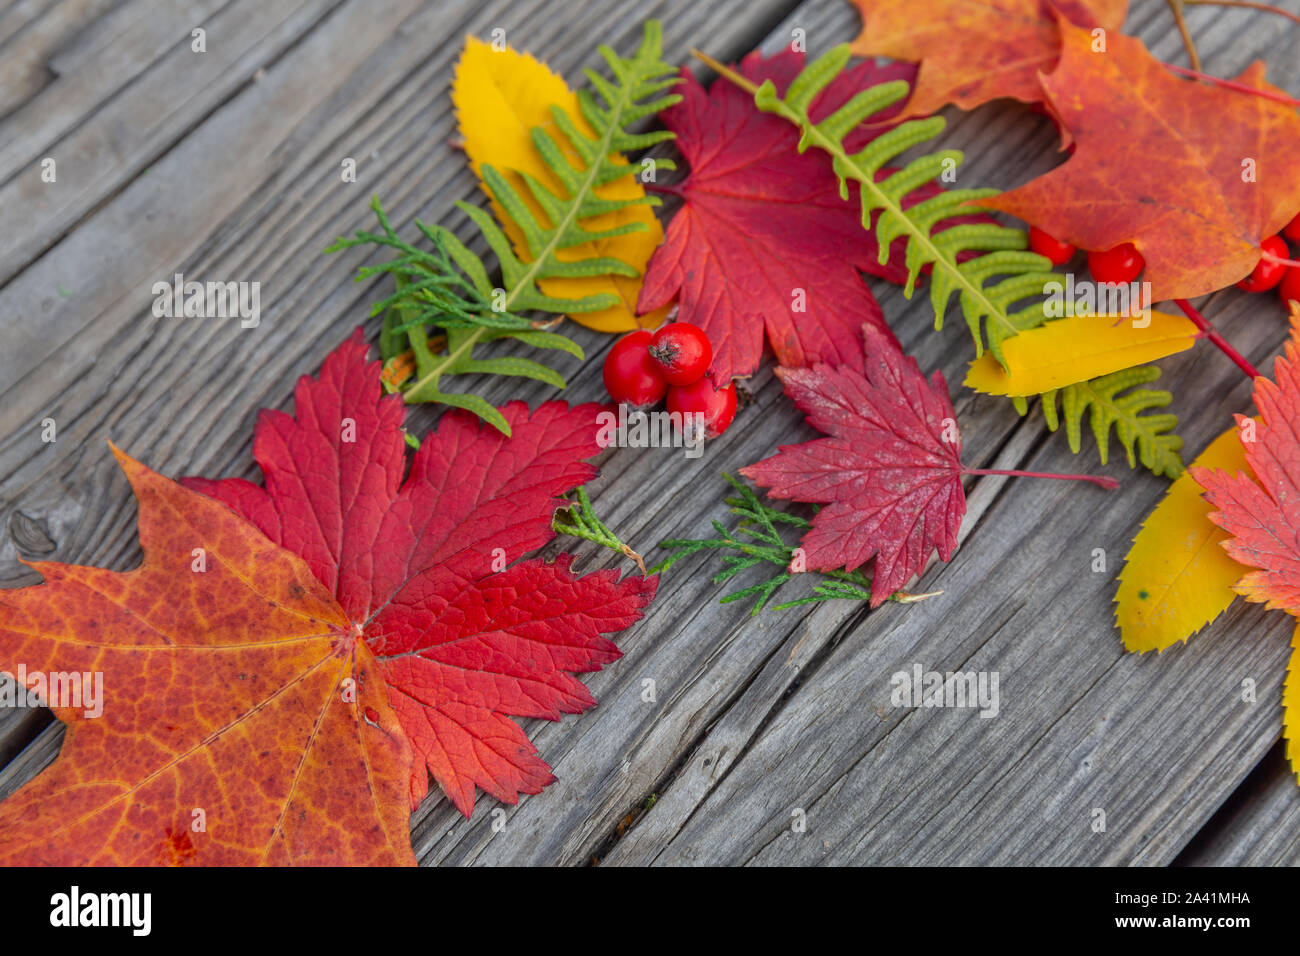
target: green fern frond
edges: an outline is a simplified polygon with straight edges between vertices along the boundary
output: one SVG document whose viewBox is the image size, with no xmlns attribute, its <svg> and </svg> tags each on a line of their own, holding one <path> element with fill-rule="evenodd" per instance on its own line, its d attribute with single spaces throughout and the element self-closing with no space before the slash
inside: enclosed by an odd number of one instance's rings
<svg viewBox="0 0 1300 956">
<path fill-rule="evenodd" d="M 858 184 L 864 228 L 870 228 L 872 214 L 880 213 L 875 227 L 881 264 L 887 262 L 892 241 L 904 238 L 908 274 L 903 293 L 910 298 L 922 268 L 932 264 L 930 299 L 937 328 L 941 328 L 952 297 L 956 294 L 979 355 L 985 346 L 1005 368 L 1004 340 L 1047 321 L 1044 285 L 1057 279 L 1047 259 L 1027 251 L 1027 235 L 1023 230 L 989 224 L 965 224 L 934 232 L 939 222 L 970 213 L 967 201 L 997 194 L 993 189 L 952 189 L 905 209 L 901 205 L 906 194 L 961 164 L 961 151 L 943 150 L 916 158 L 897 171 L 885 166 L 902 152 L 936 137 L 946 126 L 942 116 L 905 122 L 877 137 L 861 150 L 849 155 L 843 137 L 875 114 L 907 97 L 910 87 L 903 81 L 879 84 L 862 91 L 818 124 L 808 113 L 813 100 L 844 68 L 851 56 L 847 45 L 838 47 L 806 66 L 780 98 L 771 80 L 759 86 L 708 57 L 697 54 L 718 73 L 751 93 L 759 110 L 777 114 L 801 129 L 800 152 L 813 145 L 829 154 L 845 199 L 850 179 Z M 1175 477 L 1181 472 L 1181 439 L 1170 431 L 1178 422 L 1173 414 L 1143 414 L 1170 404 L 1169 392 L 1134 387 L 1154 381 L 1161 374 L 1155 367 L 1138 367 L 1059 389 L 1071 451 L 1080 451 L 1082 418 L 1087 411 L 1102 463 L 1106 464 L 1111 429 L 1124 447 L 1131 468 L 1140 463 L 1155 473 Z M 1043 395 L 1045 416 L 1051 431 L 1059 427 L 1055 391 Z M 971 251 L 983 253 L 959 264 L 958 255 Z M 1028 403 L 1016 398 L 1015 405 L 1023 415 Z"/>
<path fill-rule="evenodd" d="M 904 210 L 902 200 L 910 192 L 962 163 L 962 152 L 948 149 L 916 158 L 899 170 L 886 170 L 886 164 L 905 151 L 938 135 L 947 123 L 941 116 L 904 122 L 851 155 L 843 143 L 844 136 L 875 114 L 907 97 L 911 87 L 904 81 L 881 83 L 860 92 L 824 120 L 815 124 L 808 113 L 813 100 L 842 70 L 850 58 L 849 46 L 841 45 L 809 64 L 793 81 L 782 99 L 770 79 L 759 86 L 708 57 L 701 57 L 720 74 L 753 94 L 757 108 L 780 116 L 801 129 L 800 152 L 813 145 L 829 154 L 840 182 L 841 196 L 849 198 L 848 181 L 858 182 L 864 228 L 870 228 L 872 214 L 879 213 L 876 229 L 881 264 L 887 263 L 891 241 L 902 236 L 906 241 L 907 278 L 903 293 L 910 298 L 922 268 L 932 264 L 930 296 L 937 330 L 941 328 L 952 297 L 956 294 L 979 355 L 986 346 L 1005 367 L 1002 344 L 1009 337 L 1045 322 L 1043 285 L 1053 278 L 1050 261 L 1027 250 L 1027 235 L 1023 230 L 992 224 L 967 224 L 933 232 L 941 221 L 973 212 L 965 202 L 997 194 L 995 189 L 953 189 Z M 985 253 L 963 263 L 956 261 L 963 252 Z M 1028 299 L 1038 299 L 1017 310 L 1017 304 Z"/>
<path fill-rule="evenodd" d="M 1153 473 L 1174 479 L 1183 471 L 1183 464 L 1179 453 L 1183 440 L 1171 431 L 1177 424 L 1177 417 L 1171 413 L 1145 414 L 1150 409 L 1167 407 L 1173 397 L 1168 391 L 1138 387 L 1158 380 L 1162 372 L 1154 366 L 1138 366 L 1042 394 L 1044 415 L 1049 429 L 1055 433 L 1063 420 L 1070 449 L 1077 454 L 1081 447 L 1083 417 L 1086 411 L 1102 465 L 1107 464 L 1111 429 L 1124 449 L 1131 469 L 1139 463 Z M 1059 393 L 1063 413 L 1058 417 L 1056 400 Z"/>
<path fill-rule="evenodd" d="M 608 292 L 567 299 L 547 295 L 538 287 L 539 280 L 613 275 L 635 277 L 640 273 L 626 262 L 604 255 L 562 262 L 559 251 L 647 229 L 640 221 L 605 229 L 589 228 L 587 220 L 636 205 L 659 205 L 659 198 L 605 199 L 595 190 L 635 171 L 634 165 L 611 158 L 621 152 L 645 149 L 673 136 L 669 131 L 629 133 L 627 127 L 680 101 L 680 96 L 665 92 L 678 81 L 673 67 L 661 61 L 662 32 L 658 21 L 646 22 L 641 46 L 632 58 L 622 58 L 605 46 L 599 48 L 612 76 L 586 71 L 594 90 L 578 91 L 579 110 L 595 135 L 587 136 L 568 113 L 553 105 L 551 112 L 555 128 L 578 160 L 571 161 L 554 135 L 540 127 L 531 130 L 532 143 L 563 188 L 555 192 L 528 174 L 518 173 L 542 216 L 536 215 L 522 193 L 490 164 L 480 167 L 483 181 L 492 198 L 522 234 L 528 258 L 517 256 L 505 232 L 488 211 L 460 200 L 455 205 L 473 221 L 498 261 L 502 285 L 494 287 L 484 261 L 445 227 L 415 222 L 433 252 L 408 244 L 394 232 L 377 198 L 372 202 L 381 230 L 338 239 L 326 252 L 359 246 L 376 246 L 396 251 L 397 258 L 358 270 L 358 282 L 384 273 L 395 276 L 396 291 L 373 305 L 371 315 L 384 314 L 380 343 L 387 360 L 405 335 L 415 356 L 416 372 L 402 388 L 407 403 L 434 401 L 470 410 L 509 435 L 506 420 L 478 396 L 443 391 L 441 383 L 446 376 L 470 373 L 521 376 L 564 388 L 564 379 L 547 365 L 517 357 L 482 359 L 473 355 L 476 345 L 507 338 L 538 348 L 563 350 L 582 358 L 580 346 L 548 328 L 565 315 L 603 310 L 618 303 Z M 445 333 L 446 350 L 433 351 L 429 328 Z M 526 312 L 548 313 L 551 318 L 529 319 Z M 672 169 L 670 161 L 657 160 L 659 168 Z"/>
</svg>

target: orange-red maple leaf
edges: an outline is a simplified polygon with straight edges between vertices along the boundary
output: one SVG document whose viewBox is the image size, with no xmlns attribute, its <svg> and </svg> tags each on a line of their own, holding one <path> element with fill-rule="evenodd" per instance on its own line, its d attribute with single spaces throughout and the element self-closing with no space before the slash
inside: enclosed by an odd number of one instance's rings
<svg viewBox="0 0 1300 956">
<path fill-rule="evenodd" d="M 472 813 L 476 787 L 505 802 L 516 803 L 519 793 L 537 793 L 555 778 L 512 716 L 553 719 L 588 709 L 596 701 L 574 674 L 597 670 L 621 654 L 605 636 L 637 622 L 654 593 L 658 578 L 629 576 L 620 581 L 613 570 L 575 576 L 568 558 L 516 562 L 554 537 L 551 519 L 564 494 L 595 477 L 599 406 L 547 402 L 531 413 L 521 401 L 502 407 L 512 438 L 460 410 L 448 413 L 415 453 L 407 476 L 401 395 L 381 397 L 379 361 L 370 361 L 359 332 L 326 359 L 318 379 L 302 378 L 296 388 L 296 415 L 262 411 L 252 449 L 267 481 L 264 488 L 242 479 L 186 479 L 191 486 L 217 498 L 254 522 L 272 540 L 299 554 L 342 607 L 351 626 L 374 654 L 395 711 L 416 755 L 409 782 L 412 808 L 426 795 L 430 774 L 466 817 Z"/>
<path fill-rule="evenodd" d="M 1275 383 L 1261 376 L 1255 380 L 1254 399 L 1261 416 L 1258 423 L 1243 415 L 1236 416 L 1244 450 L 1254 480 L 1244 472 L 1232 473 L 1218 469 L 1192 468 L 1191 475 L 1205 490 L 1205 498 L 1217 509 L 1209 518 L 1231 536 L 1221 545 L 1234 560 L 1255 569 L 1244 574 L 1233 588 L 1249 600 L 1285 610 L 1300 618 L 1300 319 L 1293 315 L 1291 337 L 1275 364 Z"/>
<path fill-rule="evenodd" d="M 1058 69 L 1041 79 L 1051 108 L 1077 149 L 1065 164 L 1017 189 L 978 202 L 1017 216 L 1059 238 L 1089 250 L 1105 250 L 1130 241 L 1144 254 L 1152 301 L 1188 298 L 1226 287 L 1250 273 L 1261 257 L 1259 242 L 1280 230 L 1300 209 L 1300 178 L 1293 174 L 1294 157 L 1300 154 L 1300 117 L 1294 108 L 1268 98 L 1178 78 L 1133 38 L 1111 33 L 1103 53 L 1095 50 L 1090 31 L 1062 24 L 1063 50 Z M 1264 81 L 1264 65 L 1256 61 L 1237 80 L 1255 89 L 1278 91 Z"/>
<path fill-rule="evenodd" d="M 126 573 L 54 563 L 34 563 L 46 583 L 0 593 L 0 669 L 23 678 L 69 727 L 61 752 L 51 766 L 0 805 L 0 864 L 106 865 L 412 864 L 406 785 L 413 756 L 370 651 L 338 604 L 302 561 L 219 503 L 180 486 L 117 451 L 138 500 L 143 566 Z"/>
<path fill-rule="evenodd" d="M 853 0 L 863 14 L 863 30 L 850 49 L 861 56 L 885 56 L 921 62 L 916 87 L 905 111 L 908 116 L 930 115 L 949 103 L 968 110 L 997 98 L 1007 97 L 1033 103 L 1044 99 L 1037 74 L 1050 71 L 1060 55 L 1061 39 L 1056 20 L 1057 13 L 1078 26 L 1117 31 L 1125 18 L 1127 0 Z"/>
</svg>

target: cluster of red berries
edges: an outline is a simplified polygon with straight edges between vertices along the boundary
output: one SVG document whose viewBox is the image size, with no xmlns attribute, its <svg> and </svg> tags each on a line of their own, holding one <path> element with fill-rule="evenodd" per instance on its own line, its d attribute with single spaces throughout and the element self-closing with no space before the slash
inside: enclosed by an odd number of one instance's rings
<svg viewBox="0 0 1300 956">
<path fill-rule="evenodd" d="M 666 397 L 668 412 L 682 414 L 701 413 L 707 439 L 724 433 L 733 421 L 737 406 L 736 390 L 732 383 L 717 389 L 707 373 L 713 357 L 713 349 L 705 332 L 695 325 L 684 322 L 670 322 L 654 332 L 639 330 L 628 334 L 613 345 L 604 362 L 603 375 L 605 386 L 613 401 L 639 407 L 654 405 Z"/>
<path fill-rule="evenodd" d="M 1132 243 L 1124 243 L 1109 250 L 1087 252 L 1089 269 L 1098 282 L 1121 284 L 1133 281 L 1145 268 L 1145 259 Z M 1038 227 L 1031 226 L 1029 233 L 1029 246 L 1032 251 L 1049 259 L 1053 265 L 1062 265 L 1071 259 L 1078 250 L 1076 246 L 1057 239 Z"/>
<path fill-rule="evenodd" d="M 1279 286 L 1279 294 L 1284 304 L 1292 300 L 1300 302 L 1300 267 L 1287 265 L 1277 259 L 1290 259 L 1290 251 L 1285 239 L 1300 242 L 1300 213 L 1283 230 L 1281 234 L 1269 237 L 1261 243 L 1260 250 L 1267 255 L 1259 261 L 1250 275 L 1236 284 L 1247 292 L 1264 292 Z M 1145 267 L 1145 259 L 1132 243 L 1124 243 L 1109 250 L 1088 252 L 1089 269 L 1096 281 L 1110 283 L 1127 283 L 1135 280 Z M 1062 265 L 1073 257 L 1077 250 L 1074 245 L 1058 240 L 1036 226 L 1029 229 L 1029 245 L 1031 250 L 1047 258 L 1055 265 Z"/>
<path fill-rule="evenodd" d="M 1300 267 L 1287 265 L 1275 259 L 1292 259 L 1286 239 L 1300 243 L 1300 213 L 1283 229 L 1281 234 L 1270 237 L 1261 244 L 1261 249 L 1276 258 L 1262 258 L 1249 277 L 1237 283 L 1238 287 L 1251 292 L 1266 291 L 1277 286 L 1280 298 L 1285 305 L 1292 301 L 1300 302 Z"/>
</svg>

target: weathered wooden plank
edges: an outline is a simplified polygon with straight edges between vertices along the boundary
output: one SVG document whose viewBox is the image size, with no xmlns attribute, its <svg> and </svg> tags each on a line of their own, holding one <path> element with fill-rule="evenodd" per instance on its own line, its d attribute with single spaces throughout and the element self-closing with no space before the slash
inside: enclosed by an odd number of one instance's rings
<svg viewBox="0 0 1300 956">
<path fill-rule="evenodd" d="M 0 770 L 0 799 L 7 797 L 48 765 L 56 757 L 64 735 L 64 727 L 57 723 L 45 727 L 37 736 Z"/>
<path fill-rule="evenodd" d="M 9 317 L 6 352 L 0 359 L 0 381 L 17 383 L 59 349 L 62 362 L 76 356 L 85 362 L 102 348 L 111 323 L 95 322 L 92 336 L 81 335 L 93 309 L 122 302 L 121 316 L 135 316 L 152 305 L 152 282 L 167 278 L 204 239 L 204 231 L 193 227 L 224 220 L 262 180 L 250 181 L 250 174 L 271 172 L 287 132 L 339 87 L 349 68 L 364 60 L 416 4 L 411 0 L 379 4 L 366 14 L 346 5 L 292 52 L 284 65 L 247 90 L 154 166 L 148 176 L 135 180 L 116 201 L 103 208 L 47 255 L 0 291 L 0 314 Z M 6 414 L 6 432 L 13 428 L 12 419 Z"/>
<path fill-rule="evenodd" d="M 43 88 L 50 78 L 51 71 L 48 65 L 53 53 L 68 38 L 84 25 L 94 21 L 111 8 L 115 0 L 66 0 L 39 10 L 21 10 L 22 6 L 35 8 L 36 4 L 19 4 L 0 17 L 0 117 L 5 116 Z M 20 17 L 24 14 L 31 14 L 31 19 L 24 22 Z"/>
<path fill-rule="evenodd" d="M 1288 765 L 1283 744 L 1279 742 L 1220 810 L 1212 822 L 1181 854 L 1177 862 L 1185 866 L 1300 866 L 1300 800 L 1296 800 L 1296 775 Z"/>
<path fill-rule="evenodd" d="M 0 709 L 0 788 L 3 788 L 3 774 L 7 771 L 9 763 L 22 750 L 26 743 L 34 737 L 50 722 L 52 715 L 43 708 L 5 707 Z M 14 688 L 16 681 L 12 675 L 0 673 L 0 696 L 18 693 Z"/>
<path fill-rule="evenodd" d="M 122 64 L 123 74 L 139 67 L 129 48 L 149 43 L 161 45 L 157 60 L 144 75 L 94 110 L 94 122 L 79 124 L 57 138 L 37 139 L 27 128 L 36 123 L 40 129 L 80 121 L 87 107 L 87 90 L 98 91 L 121 77 L 102 80 L 98 69 L 73 70 L 4 127 L 17 126 L 9 154 L 0 155 L 0 209 L 0 282 L 33 259 L 89 211 L 133 179 L 174 144 L 194 123 L 269 65 L 329 11 L 335 0 L 301 0 L 280 3 L 244 2 L 191 9 L 168 4 L 166 17 L 149 18 L 150 28 L 130 31 L 128 50 L 87 51 L 89 63 Z M 192 25 L 205 29 L 206 52 L 194 52 L 189 39 Z M 40 164 L 46 157 L 57 163 L 57 182 L 45 182 Z M 70 294 L 79 291 L 71 278 L 65 282 Z M 161 25 L 170 25 L 169 32 L 158 35 Z M 170 19 L 189 16 L 171 25 Z"/>
<path fill-rule="evenodd" d="M 16 0 L 0 8 L 0 45 L 5 44 L 12 38 L 47 16 L 59 0 Z"/>
<path fill-rule="evenodd" d="M 151 0 L 127 0 L 86 25 L 49 53 L 42 67 L 57 78 L 53 83 L 40 87 L 39 94 L 10 104 L 0 128 L 6 134 L 0 146 L 0 181 L 5 181 L 68 133 L 154 63 L 161 54 L 187 36 L 191 28 L 221 6 L 211 0 L 185 0 L 176 4 Z"/>
<path fill-rule="evenodd" d="M 500 810 L 487 798 L 469 823 L 434 797 L 413 818 L 415 844 L 424 862 L 583 862 L 599 850 L 604 861 L 940 861 L 998 859 L 1157 861 L 1171 858 L 1276 736 L 1277 621 L 1240 608 L 1192 645 L 1151 660 L 1121 657 L 1109 623 L 1110 576 L 1087 571 L 1091 546 L 1106 547 L 1112 574 L 1139 519 L 1162 492 L 1161 482 L 1109 466 L 1127 484 L 1121 495 L 1002 479 L 975 481 L 966 541 L 955 562 L 924 580 L 947 593 L 922 605 L 870 614 L 848 604 L 750 618 L 742 605 L 716 606 L 711 566 L 696 558 L 669 573 L 648 619 L 621 638 L 625 659 L 587 680 L 602 704 L 591 715 L 539 727 L 532 735 L 561 779 L 542 796 Z M 247 437 L 258 406 L 288 407 L 291 377 L 314 369 L 376 294 L 347 280 L 360 255 L 318 256 L 328 239 L 368 222 L 364 197 L 377 191 L 400 223 L 413 215 L 462 227 L 449 201 L 478 195 L 446 138 L 454 128 L 445 89 L 462 31 L 485 33 L 495 26 L 569 75 L 596 61 L 595 42 L 630 46 L 648 5 L 628 1 L 601 7 L 615 29 L 591 30 L 591 11 L 538 3 L 428 5 L 319 72 L 297 55 L 333 27 L 326 20 L 259 83 L 203 119 L 150 173 L 149 190 L 138 179 L 0 293 L 8 373 L 23 376 L 0 397 L 0 517 L 10 527 L 16 514 L 55 543 L 53 558 L 125 568 L 139 560 L 129 495 L 97 439 L 107 433 L 164 472 L 251 473 Z M 700 535 L 722 511 L 717 471 L 733 469 L 809 432 L 766 371 L 755 380 L 756 404 L 696 463 L 659 449 L 623 449 L 607 457 L 595 497 L 600 514 L 644 552 L 662 537 Z M 839 0 L 818 0 L 769 31 L 788 3 L 659 4 L 672 59 L 692 43 L 734 57 L 767 32 L 769 50 L 804 25 L 813 53 L 854 34 L 856 18 Z M 1054 163 L 1050 130 L 1018 109 L 988 109 L 954 122 L 943 144 L 968 147 L 964 182 L 1009 185 Z M 1005 672 L 1003 716 L 984 722 L 965 712 L 871 710 L 888 702 L 888 674 L 913 660 L 934 668 L 988 666 Z M 1082 470 L 1035 414 L 1021 423 L 1004 402 L 959 397 L 968 464 Z M 264 325 L 247 333 L 221 322 L 160 322 L 147 315 L 149 282 L 180 268 L 192 275 L 264 282 Z M 1204 347 L 1168 364 L 1193 448 L 1223 427 L 1223 407 L 1246 407 L 1247 386 L 1217 352 Z M 884 307 L 921 363 L 958 381 L 970 346 L 960 325 L 933 334 L 923 308 L 885 290 Z M 52 340 L 13 337 L 14 316 L 60 309 L 48 280 L 66 269 L 84 270 L 91 294 L 64 308 Z M 1223 330 L 1257 360 L 1273 351 L 1283 332 L 1240 300 L 1227 312 Z M 1208 59 L 1229 73 L 1258 29 L 1241 38 L 1202 17 L 1194 22 Z M 0 789 L 19 784 L 55 753 L 61 730 L 52 726 L 0 775 Z M 598 362 L 608 339 L 578 330 L 590 359 L 571 376 L 570 400 L 600 397 Z M 1227 711 L 1221 698 L 1243 673 L 1259 679 L 1259 705 Z M 1145 5 L 1132 21 L 1148 40 L 1169 32 L 1162 5 Z M 490 399 L 551 397 L 551 389 L 491 382 L 482 386 Z M 661 797 L 620 842 L 608 845 L 619 819 L 655 792 Z M 340 184 L 337 163 L 344 155 L 360 157 L 361 183 Z M 10 536 L 0 546 L 0 578 L 20 579 Z M 61 423 L 56 445 L 39 445 L 36 424 L 48 414 Z M 796 842 L 786 832 L 793 806 L 807 810 L 810 830 Z M 1111 828 L 1095 838 L 1086 830 L 1095 801 L 1107 810 Z M 147 222 L 183 195 L 191 208 L 160 227 Z M 1243 620 L 1269 623 L 1248 641 L 1234 640 Z M 123 250 L 79 238 L 133 235 Z M 204 155 L 222 145 L 233 168 L 221 171 Z M 615 562 L 583 544 L 587 568 Z M 437 415 L 423 408 L 411 415 L 417 432 Z M 655 680 L 655 701 L 642 700 L 645 679 Z M 1176 38 L 1158 50 L 1176 60 Z"/>
</svg>

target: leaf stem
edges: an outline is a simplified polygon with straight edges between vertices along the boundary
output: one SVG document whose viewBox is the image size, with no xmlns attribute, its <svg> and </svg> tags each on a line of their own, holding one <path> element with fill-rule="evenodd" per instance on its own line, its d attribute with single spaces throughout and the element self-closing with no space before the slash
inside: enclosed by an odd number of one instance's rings
<svg viewBox="0 0 1300 956">
<path fill-rule="evenodd" d="M 1214 5 L 1241 8 L 1273 13 L 1289 18 L 1295 22 L 1300 24 L 1300 15 L 1291 12 L 1272 5 L 1251 0 L 1182 0 L 1185 5 Z"/>
<path fill-rule="evenodd" d="M 1063 480 L 1073 480 L 1091 482 L 1107 490 L 1114 490 L 1120 485 L 1117 480 L 1110 477 L 1078 474 L 1071 474 L 1032 472 L 1020 470 L 986 469 L 967 468 L 963 466 L 962 473 L 972 475 L 1005 476 L 1041 478 Z"/>
<path fill-rule="evenodd" d="M 1224 339 L 1207 318 L 1203 315 L 1186 299 L 1176 299 L 1175 302 L 1194 324 L 1201 330 L 1205 337 L 1219 348 L 1226 355 L 1252 380 L 1260 375 L 1259 371 Z"/>
<path fill-rule="evenodd" d="M 1185 47 L 1188 53 L 1190 63 L 1193 70 L 1200 71 L 1201 67 L 1200 59 L 1189 29 L 1185 20 L 1183 7 L 1185 0 L 1167 0 L 1174 17 Z"/>
<path fill-rule="evenodd" d="M 1212 76 L 1198 71 L 1166 63 L 1164 66 L 1175 73 L 1198 80 L 1203 80 L 1228 89 L 1254 95 L 1285 104 L 1293 107 L 1300 106 L 1300 101 L 1287 95 L 1253 87 L 1245 84 Z"/>
<path fill-rule="evenodd" d="M 1280 257 L 1266 251 L 1262 251 L 1262 258 L 1269 261 L 1289 267 L 1300 267 L 1300 260 L 1296 260 Z"/>
</svg>

